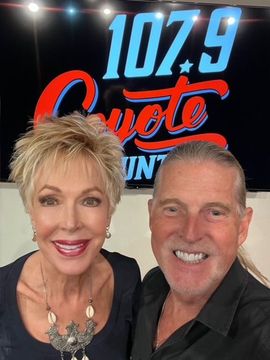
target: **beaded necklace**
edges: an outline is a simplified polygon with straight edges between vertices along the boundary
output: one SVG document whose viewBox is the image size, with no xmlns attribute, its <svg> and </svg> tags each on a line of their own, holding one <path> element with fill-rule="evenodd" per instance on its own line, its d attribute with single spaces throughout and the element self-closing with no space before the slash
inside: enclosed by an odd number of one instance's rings
<svg viewBox="0 0 270 360">
<path fill-rule="evenodd" d="M 81 360 L 90 360 L 85 353 L 85 349 L 88 344 L 92 341 L 94 334 L 96 323 L 92 319 L 95 313 L 95 310 L 92 304 L 93 300 L 91 296 L 89 298 L 85 313 L 87 318 L 86 323 L 86 329 L 82 332 L 79 331 L 79 325 L 72 320 L 69 325 L 66 326 L 67 333 L 63 335 L 59 335 L 57 324 L 57 316 L 52 310 L 49 304 L 48 300 L 47 281 L 46 282 L 41 263 L 40 267 L 45 297 L 46 309 L 48 313 L 48 321 L 50 325 L 49 329 L 46 333 L 48 334 L 50 343 L 56 350 L 60 351 L 61 360 L 64 360 L 64 352 L 69 352 L 71 355 L 71 360 L 78 360 L 75 355 L 81 349 L 83 355 Z"/>
</svg>

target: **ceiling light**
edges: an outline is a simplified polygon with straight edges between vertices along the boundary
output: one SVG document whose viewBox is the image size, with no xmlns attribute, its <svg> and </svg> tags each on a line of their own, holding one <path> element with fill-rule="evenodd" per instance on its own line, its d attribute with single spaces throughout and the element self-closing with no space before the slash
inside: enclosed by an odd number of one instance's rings
<svg viewBox="0 0 270 360">
<path fill-rule="evenodd" d="M 28 4 L 28 7 L 29 11 L 33 12 L 37 12 L 39 11 L 39 7 L 36 3 L 32 2 Z"/>
</svg>

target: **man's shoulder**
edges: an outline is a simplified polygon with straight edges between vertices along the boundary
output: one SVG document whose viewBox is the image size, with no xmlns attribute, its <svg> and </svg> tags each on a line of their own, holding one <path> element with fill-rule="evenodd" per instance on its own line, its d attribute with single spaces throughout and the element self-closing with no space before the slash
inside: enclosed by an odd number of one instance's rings
<svg viewBox="0 0 270 360">
<path fill-rule="evenodd" d="M 218 288 L 216 292 L 220 301 L 224 301 L 222 299 L 228 304 L 232 304 L 232 307 L 236 310 L 241 311 L 241 313 L 247 313 L 247 315 L 249 311 L 257 311 L 264 308 L 264 313 L 270 315 L 270 288 L 266 286 L 259 281 L 237 260 L 232 266 L 230 270 L 225 277 Z"/>
<path fill-rule="evenodd" d="M 269 325 L 270 323 L 270 288 L 266 286 L 259 281 L 249 273 L 248 276 L 248 280 L 247 285 L 243 294 L 241 301 L 241 305 L 246 308 L 253 308 L 257 312 L 261 311 L 264 316 L 268 316 L 269 320 Z"/>
<path fill-rule="evenodd" d="M 270 289 L 259 281 L 249 273 L 247 284 L 242 294 L 235 316 L 235 321 L 232 330 L 237 331 L 242 335 L 250 332 L 255 340 L 254 346 L 258 347 L 257 353 L 258 359 L 265 359 L 265 354 L 270 357 Z"/>
</svg>

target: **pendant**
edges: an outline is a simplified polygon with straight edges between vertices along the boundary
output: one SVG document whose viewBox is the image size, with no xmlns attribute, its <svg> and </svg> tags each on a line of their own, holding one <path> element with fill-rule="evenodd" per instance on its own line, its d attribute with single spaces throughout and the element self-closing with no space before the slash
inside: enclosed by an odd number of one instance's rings
<svg viewBox="0 0 270 360">
<path fill-rule="evenodd" d="M 93 320 L 90 319 L 86 321 L 86 328 L 84 332 L 80 332 L 78 328 L 80 326 L 72 321 L 66 328 L 67 332 L 65 335 L 60 335 L 58 331 L 57 327 L 54 322 L 47 333 L 51 344 L 54 348 L 62 353 L 65 352 L 70 352 L 72 356 L 71 360 L 77 360 L 75 356 L 74 356 L 78 350 L 82 349 L 83 353 L 86 346 L 92 341 L 96 324 Z M 84 353 L 83 360 L 89 360 L 87 356 Z"/>
<path fill-rule="evenodd" d="M 82 360 L 89 360 L 89 358 L 85 355 L 83 355 Z M 73 355 L 71 359 L 72 360 L 79 360 Z"/>
<path fill-rule="evenodd" d="M 86 311 L 86 315 L 88 319 L 90 319 L 94 316 L 95 312 L 94 308 L 91 304 L 87 306 Z"/>
<path fill-rule="evenodd" d="M 50 310 L 48 313 L 48 321 L 50 325 L 52 325 L 56 323 L 56 315 Z"/>
</svg>

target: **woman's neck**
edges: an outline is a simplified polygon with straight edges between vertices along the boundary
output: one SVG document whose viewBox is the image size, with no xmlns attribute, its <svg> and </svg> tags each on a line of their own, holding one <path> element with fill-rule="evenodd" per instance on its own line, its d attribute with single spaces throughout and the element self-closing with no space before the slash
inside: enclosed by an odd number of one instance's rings
<svg viewBox="0 0 270 360">
<path fill-rule="evenodd" d="M 40 281 L 42 290 L 50 301 L 57 302 L 61 299 L 61 301 L 68 301 L 72 302 L 87 297 L 87 298 L 92 296 L 91 292 L 93 291 L 93 282 L 96 265 L 96 262 L 92 264 L 81 274 L 64 274 L 59 272 L 51 263 L 47 261 L 40 252 L 36 260 L 37 264 L 36 271 L 39 276 Z"/>
</svg>

